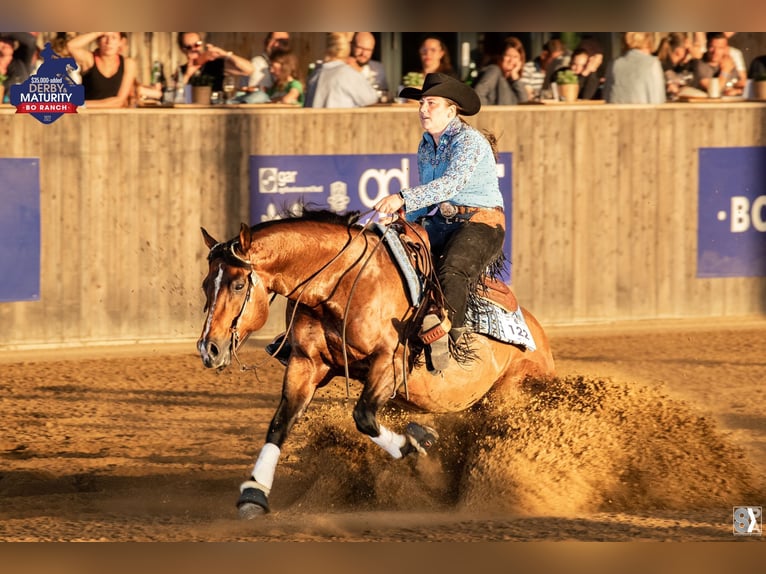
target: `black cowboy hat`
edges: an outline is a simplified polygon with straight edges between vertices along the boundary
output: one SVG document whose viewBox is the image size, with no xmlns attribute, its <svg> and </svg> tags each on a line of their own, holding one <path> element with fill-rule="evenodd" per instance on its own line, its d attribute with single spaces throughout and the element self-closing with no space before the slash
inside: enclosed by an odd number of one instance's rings
<svg viewBox="0 0 766 574">
<path fill-rule="evenodd" d="M 481 107 L 481 102 L 474 89 L 457 79 L 443 73 L 431 73 L 426 75 L 422 89 L 411 87 L 406 87 L 399 93 L 399 97 L 417 100 L 427 96 L 438 96 L 447 98 L 455 102 L 458 106 L 462 115 L 470 116 L 478 113 Z"/>
</svg>

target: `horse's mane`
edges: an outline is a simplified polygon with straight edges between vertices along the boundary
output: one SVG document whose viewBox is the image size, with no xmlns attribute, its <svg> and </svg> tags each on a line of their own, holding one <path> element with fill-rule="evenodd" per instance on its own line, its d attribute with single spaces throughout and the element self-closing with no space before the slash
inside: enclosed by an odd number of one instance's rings
<svg viewBox="0 0 766 574">
<path fill-rule="evenodd" d="M 360 217 L 360 211 L 351 211 L 344 213 L 337 213 L 327 209 L 314 207 L 309 204 L 304 204 L 299 209 L 287 210 L 280 215 L 285 220 L 308 221 L 330 223 L 348 226 L 356 224 Z"/>
</svg>

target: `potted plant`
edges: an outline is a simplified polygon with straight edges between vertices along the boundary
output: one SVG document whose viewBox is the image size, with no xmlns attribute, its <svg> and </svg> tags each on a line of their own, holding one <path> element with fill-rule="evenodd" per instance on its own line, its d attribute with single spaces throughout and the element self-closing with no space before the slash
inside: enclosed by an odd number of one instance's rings
<svg viewBox="0 0 766 574">
<path fill-rule="evenodd" d="M 189 82 L 192 88 L 192 103 L 199 104 L 211 104 L 212 88 L 215 79 L 210 75 L 197 73 L 190 77 Z"/>
<path fill-rule="evenodd" d="M 556 83 L 558 87 L 559 94 L 563 100 L 569 102 L 578 100 L 579 86 L 579 80 L 576 73 L 569 69 L 565 69 L 558 72 L 556 76 Z"/>
<path fill-rule="evenodd" d="M 754 77 L 753 98 L 760 100 L 766 100 L 766 74 L 760 74 Z"/>
<path fill-rule="evenodd" d="M 2 104 L 4 99 L 5 91 L 4 83 L 7 79 L 7 76 L 2 73 L 0 73 L 0 104 Z"/>
</svg>

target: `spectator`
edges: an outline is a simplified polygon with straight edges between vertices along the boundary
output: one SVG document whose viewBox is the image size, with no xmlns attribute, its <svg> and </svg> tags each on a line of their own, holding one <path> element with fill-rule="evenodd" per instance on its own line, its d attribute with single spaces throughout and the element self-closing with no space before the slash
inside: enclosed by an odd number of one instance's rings
<svg viewBox="0 0 766 574">
<path fill-rule="evenodd" d="M 525 60 L 525 52 L 522 42 L 517 38 L 512 36 L 505 39 L 504 50 L 497 58 L 495 63 L 489 65 L 482 70 L 475 86 L 475 90 L 481 101 L 482 105 L 512 105 L 528 101 L 529 97 L 525 84 L 521 76 Z"/>
<path fill-rule="evenodd" d="M 350 44 L 348 36 L 344 33 L 334 32 L 328 34 L 327 41 L 326 55 L 323 63 L 317 67 L 307 81 L 305 106 L 319 108 L 351 108 L 372 105 L 378 101 L 378 95 L 369 83 L 360 72 L 348 65 L 347 61 L 350 56 Z"/>
<path fill-rule="evenodd" d="M 298 75 L 298 60 L 294 53 L 288 49 L 283 49 L 277 48 L 271 52 L 269 69 L 270 73 L 273 78 L 273 83 L 271 87 L 266 90 L 272 103 L 294 104 L 302 107 L 304 100 L 304 92 L 303 85 L 300 80 L 295 77 Z"/>
<path fill-rule="evenodd" d="M 253 69 L 249 76 L 248 83 L 248 91 L 259 90 L 266 91 L 273 86 L 273 78 L 270 72 L 270 60 L 273 52 L 277 49 L 286 50 L 290 48 L 290 36 L 289 32 L 269 32 L 264 40 L 264 49 L 262 53 L 252 58 L 251 63 Z"/>
<path fill-rule="evenodd" d="M 79 67 L 85 94 L 85 106 L 93 108 L 127 107 L 134 90 L 137 68 L 135 61 L 131 58 L 120 55 L 122 38 L 126 37 L 125 32 L 90 32 L 73 37 L 67 43 L 67 48 Z M 90 47 L 95 40 L 97 48 L 91 52 Z"/>
<path fill-rule="evenodd" d="M 597 63 L 590 59 L 593 57 L 583 48 L 577 48 L 572 53 L 569 68 L 578 76 L 578 100 L 588 100 L 600 98 L 600 78 L 597 71 L 598 67 Z M 600 60 L 597 56 L 596 61 Z"/>
<path fill-rule="evenodd" d="M 424 76 L 430 73 L 439 73 L 448 75 L 457 79 L 457 74 L 452 65 L 450 55 L 446 46 L 442 40 L 436 37 L 428 36 L 421 43 L 419 50 L 421 65 L 420 73 Z"/>
<path fill-rule="evenodd" d="M 540 99 L 540 93 L 543 87 L 548 70 L 552 63 L 564 53 L 564 47 L 560 39 L 556 38 L 547 41 L 544 45 L 539 55 L 532 60 L 525 62 L 522 73 L 522 77 L 529 95 L 529 99 L 536 100 Z"/>
<path fill-rule="evenodd" d="M 722 32 L 727 39 L 729 51 L 729 54 L 733 61 L 738 72 L 739 77 L 743 78 L 747 78 L 747 66 L 742 51 L 731 44 L 732 37 L 737 33 L 735 32 Z"/>
<path fill-rule="evenodd" d="M 221 91 L 223 87 L 223 79 L 225 75 L 242 76 L 249 76 L 253 70 L 253 66 L 249 60 L 211 44 L 204 44 L 200 32 L 180 32 L 177 38 L 179 47 L 186 54 L 187 62 L 179 67 L 177 78 L 181 80 L 181 84 L 188 84 L 193 76 L 209 76 L 213 78 L 212 91 Z"/>
<path fill-rule="evenodd" d="M 710 93 L 711 83 L 717 82 L 718 93 L 727 96 L 742 96 L 747 77 L 737 70 L 734 61 L 729 54 L 728 40 L 724 34 L 719 32 L 709 34 L 707 46 L 707 50 L 702 58 L 694 61 L 692 65 L 694 76 L 692 81 L 694 87 Z"/>
<path fill-rule="evenodd" d="M 371 59 L 375 46 L 375 38 L 373 34 L 369 32 L 356 32 L 353 37 L 351 46 L 352 64 L 358 66 L 362 74 L 374 88 L 377 91 L 384 93 L 388 92 L 388 85 L 384 67 L 381 62 Z"/>
<path fill-rule="evenodd" d="M 608 68 L 604 90 L 607 103 L 659 104 L 666 101 L 664 76 L 661 65 L 657 57 L 652 54 L 653 42 L 651 33 L 645 32 L 626 32 L 623 39 L 624 52 L 621 56 L 615 59 Z"/>
<path fill-rule="evenodd" d="M 418 100 L 418 117 L 424 130 L 418 149 L 419 185 L 403 189 L 378 201 L 373 208 L 381 214 L 392 214 L 403 208 L 409 221 L 421 221 L 428 234 L 439 280 L 446 301 L 445 318 L 430 312 L 422 320 L 423 333 L 430 341 L 430 359 L 435 372 L 449 367 L 450 355 L 448 333 L 453 343 L 458 343 L 466 332 L 465 314 L 468 295 L 488 268 L 494 268 L 502 260 L 505 235 L 504 200 L 499 188 L 496 170 L 496 141 L 493 135 L 483 133 L 469 125 L 462 117 L 474 115 L 481 109 L 481 102 L 474 89 L 459 80 L 443 74 L 428 74 L 423 89 L 407 87 L 400 92 L 400 97 Z"/>
<path fill-rule="evenodd" d="M 691 64 L 692 58 L 690 48 L 691 41 L 684 32 L 671 32 L 662 39 L 655 54 L 660 61 L 664 73 L 666 85 L 666 99 L 671 100 L 677 99 L 681 89 L 691 82 L 693 75 Z"/>
<path fill-rule="evenodd" d="M 762 55 L 755 58 L 751 63 L 748 72 L 748 78 L 749 78 L 755 81 L 766 79 L 766 55 Z"/>
<path fill-rule="evenodd" d="M 0 104 L 9 99 L 10 86 L 24 82 L 33 71 L 32 67 L 36 49 L 36 37 L 28 32 L 0 32 L 0 75 L 5 77 L 1 85 L 3 89 L 0 98 Z"/>
</svg>

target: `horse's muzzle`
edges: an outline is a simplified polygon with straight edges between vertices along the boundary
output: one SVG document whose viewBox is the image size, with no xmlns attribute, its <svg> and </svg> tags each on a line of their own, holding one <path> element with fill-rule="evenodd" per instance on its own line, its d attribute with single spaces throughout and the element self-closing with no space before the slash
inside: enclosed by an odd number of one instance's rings
<svg viewBox="0 0 766 574">
<path fill-rule="evenodd" d="M 229 365 L 231 360 L 230 344 L 230 340 L 218 341 L 207 339 L 200 339 L 197 344 L 197 347 L 205 367 L 210 368 L 221 368 Z"/>
</svg>

